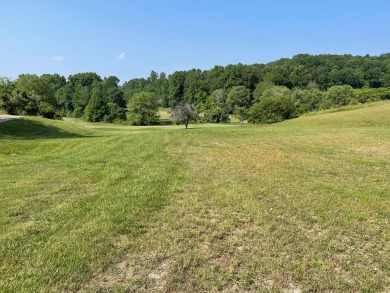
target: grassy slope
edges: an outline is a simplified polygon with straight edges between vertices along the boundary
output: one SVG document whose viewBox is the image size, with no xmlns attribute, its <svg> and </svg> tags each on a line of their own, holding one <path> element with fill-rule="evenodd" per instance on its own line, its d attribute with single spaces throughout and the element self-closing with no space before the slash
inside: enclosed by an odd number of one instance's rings
<svg viewBox="0 0 390 293">
<path fill-rule="evenodd" d="M 63 122 L 34 119 L 10 121 L 0 125 L 0 180 L 5 188 L 0 189 L 0 252 L 1 258 L 0 287 L 6 291 L 71 290 L 93 291 L 100 290 L 123 291 L 128 290 L 199 291 L 216 290 L 235 291 L 248 290 L 255 291 L 312 290 L 382 291 L 390 289 L 390 230 L 389 226 L 390 208 L 390 103 L 382 103 L 373 107 L 306 117 L 269 126 L 197 125 L 187 131 L 179 127 L 134 127 L 86 124 L 71 120 Z"/>
<path fill-rule="evenodd" d="M 1 199 L 0 212 L 1 242 L 0 246 L 1 264 L 1 291 L 36 291 L 55 288 L 74 290 L 94 273 L 121 255 L 126 246 L 122 244 L 122 235 L 128 235 L 132 239 L 144 231 L 151 218 L 170 198 L 180 177 L 181 162 L 171 158 L 165 151 L 167 133 L 150 132 L 144 131 L 142 135 L 122 129 L 88 129 L 73 123 L 29 118 L 10 121 L 0 125 L 0 163 Z"/>
</svg>

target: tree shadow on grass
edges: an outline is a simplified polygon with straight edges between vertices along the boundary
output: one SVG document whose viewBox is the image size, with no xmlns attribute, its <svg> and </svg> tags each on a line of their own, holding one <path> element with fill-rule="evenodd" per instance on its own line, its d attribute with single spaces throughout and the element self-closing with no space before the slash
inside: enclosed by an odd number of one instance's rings
<svg viewBox="0 0 390 293">
<path fill-rule="evenodd" d="M 27 139 L 45 139 L 68 138 L 79 138 L 89 136 L 78 133 L 74 133 L 51 125 L 41 123 L 40 121 L 20 119 L 12 119 L 14 120 L 9 120 L 0 124 L 0 138 Z"/>
</svg>

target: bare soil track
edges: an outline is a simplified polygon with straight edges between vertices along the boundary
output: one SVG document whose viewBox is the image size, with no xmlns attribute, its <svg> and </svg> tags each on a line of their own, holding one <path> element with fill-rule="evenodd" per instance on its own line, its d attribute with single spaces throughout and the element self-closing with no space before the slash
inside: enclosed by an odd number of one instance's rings
<svg viewBox="0 0 390 293">
<path fill-rule="evenodd" d="M 0 114 L 0 123 L 3 122 L 7 121 L 7 120 L 20 118 L 22 116 L 10 115 L 6 114 L 2 114 L 1 116 Z"/>
</svg>

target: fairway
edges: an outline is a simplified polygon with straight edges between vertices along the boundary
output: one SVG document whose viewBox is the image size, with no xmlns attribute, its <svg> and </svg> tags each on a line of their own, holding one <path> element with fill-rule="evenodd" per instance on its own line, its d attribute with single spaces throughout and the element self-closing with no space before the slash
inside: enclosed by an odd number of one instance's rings
<svg viewBox="0 0 390 293">
<path fill-rule="evenodd" d="M 187 130 L 182 126 L 137 127 L 99 123 L 93 124 L 74 119 L 58 121 L 29 117 L 7 121 L 0 124 L 0 292 L 44 292 L 67 291 L 96 292 L 205 292 L 209 291 L 250 292 L 389 292 L 390 286 L 390 102 L 381 102 L 346 111 L 313 115 L 269 125 L 207 124 L 190 124 Z"/>
</svg>

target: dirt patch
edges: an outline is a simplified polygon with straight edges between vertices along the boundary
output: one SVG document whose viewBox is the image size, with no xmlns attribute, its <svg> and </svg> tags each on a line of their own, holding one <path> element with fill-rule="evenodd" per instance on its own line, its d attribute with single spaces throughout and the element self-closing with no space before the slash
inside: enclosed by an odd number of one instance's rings
<svg viewBox="0 0 390 293">
<path fill-rule="evenodd" d="M 3 154 L 6 156 L 14 157 L 19 155 L 19 153 L 8 152 L 8 153 Z"/>
<path fill-rule="evenodd" d="M 390 156 L 390 144 L 388 144 L 384 143 L 384 144 L 380 146 L 360 147 L 353 149 L 356 151 L 360 154 L 367 156 L 371 156 L 388 157 Z"/>
<path fill-rule="evenodd" d="M 3 122 L 4 122 L 8 120 L 21 118 L 21 116 L 11 115 L 6 114 L 2 114 L 1 116 L 0 114 L 0 123 Z"/>
<path fill-rule="evenodd" d="M 140 252 L 141 253 L 127 254 L 120 261 L 112 266 L 107 270 L 102 272 L 94 277 L 89 283 L 78 291 L 82 292 L 109 291 L 114 287 L 133 292 L 139 291 L 140 289 L 151 292 L 163 292 L 167 291 L 166 286 L 166 278 L 172 263 L 167 259 L 163 260 L 159 260 L 157 255 L 152 253 L 148 254 Z"/>
</svg>

